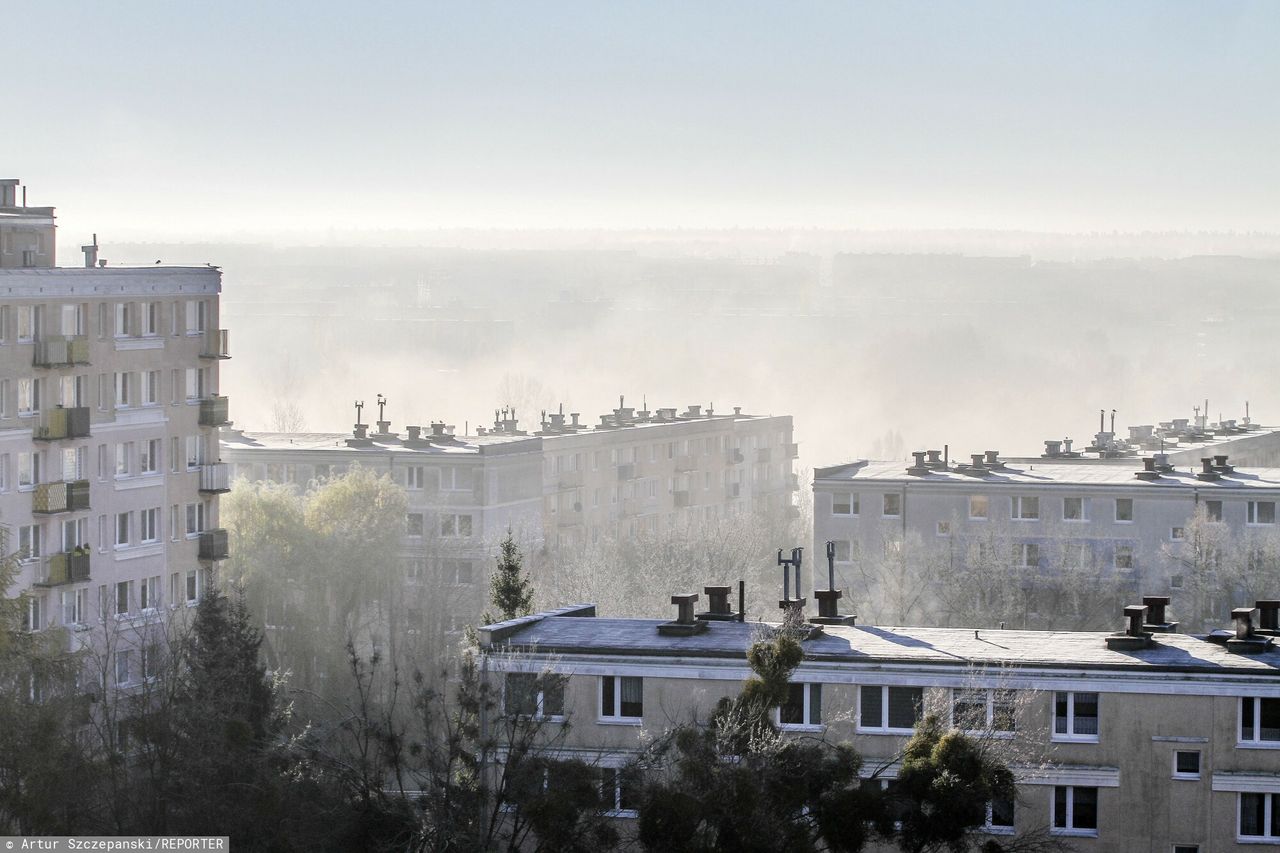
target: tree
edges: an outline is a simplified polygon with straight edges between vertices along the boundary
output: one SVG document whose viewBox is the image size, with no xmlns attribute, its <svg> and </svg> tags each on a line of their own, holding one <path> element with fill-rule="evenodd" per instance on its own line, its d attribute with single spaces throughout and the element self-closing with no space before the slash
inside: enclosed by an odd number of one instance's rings
<svg viewBox="0 0 1280 853">
<path fill-rule="evenodd" d="M 532 613 L 533 595 L 532 582 L 523 570 L 523 556 L 513 537 L 512 531 L 508 528 L 507 535 L 500 544 L 500 553 L 496 558 L 497 566 L 490 579 L 490 596 L 492 604 L 498 609 L 498 619 L 486 613 L 483 618 L 486 624 L 496 621 L 505 621 Z"/>
</svg>

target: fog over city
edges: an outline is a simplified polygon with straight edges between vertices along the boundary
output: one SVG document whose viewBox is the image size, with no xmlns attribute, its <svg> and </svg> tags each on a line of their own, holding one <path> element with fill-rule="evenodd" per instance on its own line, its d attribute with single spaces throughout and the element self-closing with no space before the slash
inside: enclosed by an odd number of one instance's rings
<svg viewBox="0 0 1280 853">
<path fill-rule="evenodd" d="M 1280 304 L 1280 10 L 1276 2 L 871 2 L 336 0 L 290 3 L 66 0 L 5 10 L 9 105 L 0 172 L 0 837 L 184 838 L 190 849 L 399 853 L 1047 853 L 1144 850 L 1198 853 L 1280 843 L 1280 392 L 1273 375 Z"/>
</svg>

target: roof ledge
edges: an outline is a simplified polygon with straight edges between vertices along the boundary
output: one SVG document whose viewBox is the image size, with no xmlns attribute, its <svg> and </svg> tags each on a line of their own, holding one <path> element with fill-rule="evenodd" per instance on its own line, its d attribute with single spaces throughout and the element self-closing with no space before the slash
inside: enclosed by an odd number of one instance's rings
<svg viewBox="0 0 1280 853">
<path fill-rule="evenodd" d="M 482 648 L 489 648 L 495 643 L 506 639 L 525 627 L 539 622 L 548 617 L 596 617 L 596 604 L 579 604 L 517 618 L 477 628 L 478 640 Z"/>
</svg>

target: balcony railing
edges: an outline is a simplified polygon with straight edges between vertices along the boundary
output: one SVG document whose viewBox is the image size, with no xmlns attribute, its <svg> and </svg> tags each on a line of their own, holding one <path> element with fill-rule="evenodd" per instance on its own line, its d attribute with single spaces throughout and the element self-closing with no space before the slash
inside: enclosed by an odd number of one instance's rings
<svg viewBox="0 0 1280 853">
<path fill-rule="evenodd" d="M 65 407 L 59 406 L 42 413 L 39 421 L 33 429 L 33 438 L 39 440 L 56 440 L 90 436 L 90 415 L 88 407 Z"/>
<path fill-rule="evenodd" d="M 49 514 L 85 510 L 89 509 L 89 480 L 77 480 L 75 481 L 46 483 L 38 484 L 33 492 L 32 512 L 38 514 Z"/>
<path fill-rule="evenodd" d="M 199 560 L 220 560 L 225 559 L 229 556 L 228 539 L 228 532 L 224 529 L 219 528 L 202 532 L 199 536 L 198 556 Z"/>
<path fill-rule="evenodd" d="M 206 333 L 204 351 L 200 354 L 200 358 L 217 359 L 229 359 L 229 329 L 214 329 Z"/>
<path fill-rule="evenodd" d="M 224 396 L 207 397 L 200 401 L 199 424 L 203 426 L 217 427 L 229 424 L 228 398 Z"/>
<path fill-rule="evenodd" d="M 213 463 L 199 466 L 199 491 L 205 493 L 221 493 L 230 491 L 230 465 L 226 463 Z"/>
<path fill-rule="evenodd" d="M 42 565 L 42 571 L 35 582 L 35 586 L 48 587 L 90 580 L 90 562 L 91 558 L 89 553 L 64 552 L 47 557 Z"/>
<path fill-rule="evenodd" d="M 47 368 L 89 364 L 89 340 L 87 336 L 77 335 L 75 336 L 46 336 L 35 342 L 33 364 L 37 367 Z"/>
</svg>

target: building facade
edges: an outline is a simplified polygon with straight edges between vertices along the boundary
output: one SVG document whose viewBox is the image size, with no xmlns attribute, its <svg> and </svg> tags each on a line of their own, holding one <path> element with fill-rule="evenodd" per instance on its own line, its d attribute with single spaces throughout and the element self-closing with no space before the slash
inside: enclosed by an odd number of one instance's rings
<svg viewBox="0 0 1280 853">
<path fill-rule="evenodd" d="M 86 247 L 86 268 L 55 268 L 52 208 L 13 209 L 12 182 L 0 182 L 7 203 L 0 211 L 0 377 L 0 515 L 8 535 L 7 549 L 19 555 L 20 571 L 14 591 L 24 596 L 28 630 L 67 629 L 70 649 L 87 643 L 91 625 L 108 625 L 139 637 L 169 609 L 194 604 L 226 554 L 227 540 L 219 525 L 218 496 L 230 488 L 229 470 L 218 459 L 217 428 L 228 421 L 228 401 L 219 391 L 219 363 L 229 356 L 227 333 L 219 328 L 220 271 L 210 267 L 115 268 L 96 263 L 96 244 Z M 110 663 L 116 684 L 133 683 L 148 671 L 147 649 L 122 640 Z M 12 263 L 11 248 L 32 263 Z"/>
<path fill-rule="evenodd" d="M 1156 466 L 1153 458 L 1091 463 L 1060 463 L 1052 459 L 1001 461 L 995 453 L 973 456 L 971 463 L 958 465 L 923 458 L 932 454 L 917 454 L 917 463 L 861 461 L 814 471 L 814 544 L 819 555 L 828 540 L 834 543 L 836 585 L 852 598 L 867 593 L 862 567 L 891 553 L 904 564 L 951 559 L 957 564 L 1000 561 L 1030 577 L 1056 578 L 1082 570 L 1111 582 L 1122 592 L 1170 595 L 1190 618 L 1192 593 L 1203 588 L 1203 573 L 1214 570 L 1203 540 L 1211 533 L 1220 550 L 1230 543 L 1242 565 L 1267 558 L 1277 547 L 1276 506 L 1280 498 L 1280 469 L 1238 469 L 1223 456 L 1194 467 Z M 1201 603 L 1215 613 L 1232 602 Z M 814 570 L 825 587 L 825 565 Z"/>
<path fill-rule="evenodd" d="M 1044 832 L 1074 851 L 1218 852 L 1280 842 L 1280 652 L 1256 625 L 1275 624 L 1276 602 L 1270 602 L 1270 622 L 1247 610 L 1239 623 L 1256 647 L 1251 655 L 1232 652 L 1224 635 L 1209 639 L 1174 633 L 1139 633 L 1127 649 L 1113 649 L 1114 634 L 825 625 L 821 633 L 803 641 L 804 658 L 792 676 L 791 698 L 776 718 L 785 736 L 817 737 L 852 743 L 864 757 L 863 776 L 886 764 L 880 784 L 892 784 L 896 758 L 926 709 L 989 738 L 1019 742 L 1016 801 L 991 804 L 983 833 L 996 837 Z M 554 695 L 539 695 L 533 712 L 550 720 L 571 722 L 560 755 L 598 765 L 604 784 L 617 783 L 612 814 L 623 819 L 637 816 L 619 772 L 644 745 L 678 723 L 708 719 L 718 699 L 737 695 L 749 673 L 745 652 L 766 626 L 713 620 L 700 632 L 664 636 L 657 620 L 597 618 L 589 604 L 487 626 L 478 631 L 487 670 L 508 693 L 525 688 L 528 675 L 550 672 L 563 676 Z M 1139 619 L 1162 618 L 1141 607 Z M 1173 626 L 1143 625 L 1158 632 Z"/>
</svg>

